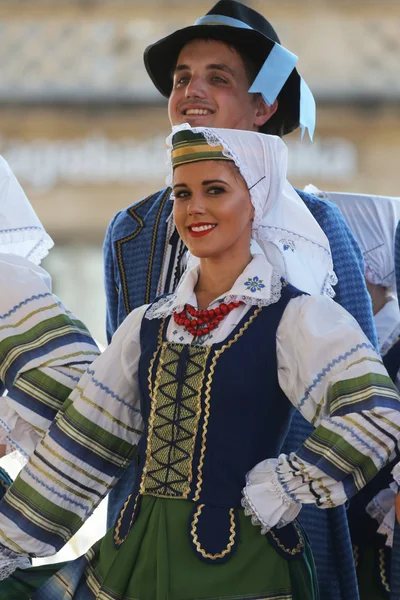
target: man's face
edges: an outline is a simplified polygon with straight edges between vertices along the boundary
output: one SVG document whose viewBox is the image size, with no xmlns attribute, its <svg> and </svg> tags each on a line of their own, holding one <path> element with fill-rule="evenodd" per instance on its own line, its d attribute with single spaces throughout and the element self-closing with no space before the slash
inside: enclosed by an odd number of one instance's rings
<svg viewBox="0 0 400 600">
<path fill-rule="evenodd" d="M 188 122 L 192 127 L 201 126 L 257 131 L 275 111 L 277 105 L 267 106 L 260 95 L 247 93 L 251 83 L 248 78 L 242 58 L 234 49 L 219 41 L 198 39 L 190 42 L 184 46 L 179 55 L 173 77 L 173 87 L 169 100 L 169 116 L 172 126 Z"/>
</svg>

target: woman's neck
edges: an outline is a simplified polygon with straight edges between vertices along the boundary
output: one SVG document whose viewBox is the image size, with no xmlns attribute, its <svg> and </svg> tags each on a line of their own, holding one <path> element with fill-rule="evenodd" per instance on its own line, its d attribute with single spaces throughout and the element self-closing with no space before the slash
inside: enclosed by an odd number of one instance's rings
<svg viewBox="0 0 400 600">
<path fill-rule="evenodd" d="M 252 256 L 249 251 L 248 255 L 238 260 L 237 256 L 225 258 L 210 258 L 200 259 L 200 272 L 198 280 L 194 290 L 196 295 L 198 308 L 207 308 L 211 302 L 231 289 L 237 279 L 246 267 L 252 261 Z"/>
</svg>

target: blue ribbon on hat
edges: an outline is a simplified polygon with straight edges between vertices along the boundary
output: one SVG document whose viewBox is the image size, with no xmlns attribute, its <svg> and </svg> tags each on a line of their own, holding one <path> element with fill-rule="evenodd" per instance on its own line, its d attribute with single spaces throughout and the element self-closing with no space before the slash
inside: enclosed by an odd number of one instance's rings
<svg viewBox="0 0 400 600">
<path fill-rule="evenodd" d="M 298 57 L 279 44 L 275 42 L 272 50 L 266 59 L 257 76 L 249 90 L 249 93 L 258 93 L 262 94 L 264 100 L 270 106 L 274 103 L 287 80 L 298 62 Z M 315 129 L 316 111 L 316 106 L 314 98 L 310 89 L 302 77 L 300 77 L 300 99 L 299 122 L 301 130 L 301 139 L 303 139 L 306 128 L 312 141 Z M 235 27 L 244 29 L 255 30 L 251 26 L 237 19 L 222 15 L 209 14 L 200 18 L 195 22 L 195 26 L 200 25 L 222 25 Z"/>
</svg>

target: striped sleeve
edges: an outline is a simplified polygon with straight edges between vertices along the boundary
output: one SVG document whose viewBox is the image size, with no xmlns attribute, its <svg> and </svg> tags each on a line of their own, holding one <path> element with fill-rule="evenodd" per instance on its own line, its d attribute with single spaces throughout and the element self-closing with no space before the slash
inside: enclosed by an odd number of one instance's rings
<svg viewBox="0 0 400 600">
<path fill-rule="evenodd" d="M 124 472 L 134 456 L 143 428 L 143 423 L 140 410 L 137 370 L 140 356 L 140 327 L 144 308 L 137 309 L 130 314 L 116 333 L 109 347 L 92 365 L 66 401 L 46 435 L 40 442 L 31 458 L 7 492 L 0 506 L 0 574 L 2 556 L 6 557 L 12 551 L 18 554 L 44 556 L 52 555 L 65 544 L 86 520 Z"/>
<path fill-rule="evenodd" d="M 380 358 L 353 318 L 340 306 L 327 297 L 301 296 L 290 301 L 285 311 L 277 332 L 278 377 L 282 389 L 290 401 L 315 428 L 304 444 L 289 455 L 268 458 L 254 467 L 247 475 L 243 501 L 246 510 L 266 531 L 276 525 L 282 526 L 296 517 L 303 504 L 315 504 L 321 508 L 335 507 L 342 504 L 370 481 L 384 465 L 397 455 L 400 436 L 400 400 L 397 390 L 387 373 Z"/>
<path fill-rule="evenodd" d="M 302 503 L 314 502 L 322 508 L 342 504 L 370 481 L 383 466 L 397 455 L 400 436 L 400 404 L 398 392 L 387 373 L 380 358 L 355 321 L 342 307 L 325 297 L 303 297 L 292 300 L 288 307 L 278 331 L 278 356 L 280 384 L 291 402 L 316 429 L 297 452 L 288 457 L 281 457 L 278 469 L 279 480 L 291 497 Z"/>
<path fill-rule="evenodd" d="M 0 259 L 0 284 L 3 292 L 0 298 L 0 379 L 7 389 L 7 395 L 0 399 L 0 443 L 5 443 L 9 449 L 16 449 L 26 458 L 31 454 L 39 439 L 44 435 L 58 411 L 92 361 L 100 354 L 97 346 L 84 324 L 62 305 L 58 298 L 51 293 L 43 276 L 43 269 L 19 258 L 17 263 L 9 256 L 6 261 L 3 255 Z"/>
</svg>

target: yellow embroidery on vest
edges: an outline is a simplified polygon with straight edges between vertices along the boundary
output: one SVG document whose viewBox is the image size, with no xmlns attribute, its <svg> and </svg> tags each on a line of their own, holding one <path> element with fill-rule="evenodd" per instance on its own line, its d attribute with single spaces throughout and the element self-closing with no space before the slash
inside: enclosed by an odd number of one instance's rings
<svg viewBox="0 0 400 600">
<path fill-rule="evenodd" d="M 233 508 L 229 509 L 230 521 L 230 534 L 229 541 L 227 546 L 222 552 L 215 554 L 210 554 L 205 551 L 201 546 L 201 544 L 198 539 L 197 530 L 197 525 L 202 511 L 205 505 L 204 504 L 200 504 L 197 509 L 193 516 L 191 528 L 191 535 L 195 546 L 197 551 L 205 558 L 213 560 L 221 559 L 222 558 L 231 551 L 234 545 L 236 536 L 236 532 L 235 513 Z"/>
<path fill-rule="evenodd" d="M 152 198 L 152 194 L 132 207 L 128 209 L 128 213 L 135 219 L 138 224 L 138 229 L 134 233 L 127 236 L 126 237 L 116 241 L 117 260 L 119 267 L 123 294 L 126 313 L 128 315 L 131 311 L 129 300 L 129 296 L 126 276 L 122 253 L 122 248 L 123 244 L 132 240 L 140 233 L 144 225 L 143 221 L 135 212 L 138 208 L 142 206 Z"/>
<path fill-rule="evenodd" d="M 383 549 L 379 549 L 379 570 L 382 584 L 387 592 L 390 593 L 390 587 L 387 579 L 386 568 L 385 557 L 385 553 Z"/>
<path fill-rule="evenodd" d="M 169 187 L 164 194 L 162 198 L 158 212 L 155 221 L 153 231 L 152 242 L 148 266 L 148 273 L 146 291 L 145 300 L 145 304 L 148 304 L 151 300 L 151 286 L 152 272 L 154 257 L 156 242 L 158 233 L 158 228 L 162 212 L 166 201 L 170 197 L 171 190 Z"/>
<path fill-rule="evenodd" d="M 126 535 L 122 539 L 119 534 L 125 512 L 132 496 L 130 493 L 127 498 L 119 515 L 115 529 L 114 536 L 114 540 L 116 544 L 121 545 L 126 539 L 131 529 L 134 517 L 136 512 L 136 508 L 139 496 L 139 494 L 137 494 L 135 501 L 131 519 Z"/>
<path fill-rule="evenodd" d="M 188 498 L 192 480 L 192 467 L 194 450 L 201 410 L 201 395 L 206 365 L 211 346 L 202 347 L 164 342 L 161 346 L 160 355 L 153 389 L 151 389 L 151 375 L 149 379 L 151 398 L 151 404 L 145 464 L 140 487 L 140 493 L 169 498 Z M 183 350 L 187 355 L 182 363 Z M 179 372 L 183 367 L 184 373 Z"/>
<path fill-rule="evenodd" d="M 207 379 L 206 388 L 205 399 L 204 418 L 202 436 L 202 443 L 198 470 L 196 492 L 194 499 L 194 501 L 198 501 L 200 496 L 203 481 L 202 476 L 207 440 L 207 434 L 210 411 L 211 387 L 216 366 L 219 357 L 239 339 L 262 310 L 262 307 L 258 307 L 251 316 L 232 339 L 220 349 L 216 351 L 213 357 Z"/>
<path fill-rule="evenodd" d="M 270 530 L 269 533 L 274 540 L 281 549 L 285 552 L 293 556 L 294 555 L 301 552 L 304 546 L 304 542 L 302 534 L 300 529 L 296 522 L 294 521 L 293 523 L 296 530 L 300 539 L 300 540 L 295 548 L 291 549 L 284 546 L 276 535 L 273 530 Z"/>
</svg>

